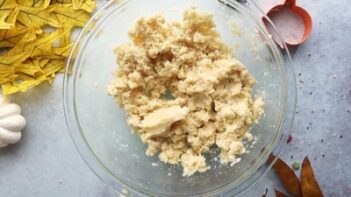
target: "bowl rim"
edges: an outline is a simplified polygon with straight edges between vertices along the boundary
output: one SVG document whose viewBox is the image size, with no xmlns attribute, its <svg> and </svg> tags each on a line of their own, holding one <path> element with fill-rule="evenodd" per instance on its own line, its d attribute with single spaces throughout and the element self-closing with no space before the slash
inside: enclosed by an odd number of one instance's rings
<svg viewBox="0 0 351 197">
<path fill-rule="evenodd" d="M 104 166 L 103 162 L 99 160 L 94 151 L 84 137 L 78 122 L 77 114 L 75 112 L 75 103 L 72 101 L 68 91 L 73 91 L 73 99 L 75 92 L 69 80 L 70 70 L 75 63 L 74 58 L 79 47 L 79 43 L 93 23 L 105 14 L 102 13 L 117 3 L 118 8 L 133 0 L 111 0 L 96 12 L 89 20 L 79 34 L 73 46 L 67 61 L 62 91 L 63 97 L 63 106 L 66 123 L 72 140 L 81 157 L 91 170 L 104 182 L 112 188 L 119 194 L 123 194 L 123 189 L 127 188 L 134 195 L 154 195 L 158 196 L 161 194 L 154 194 L 129 184 L 113 174 L 109 169 Z M 270 170 L 276 160 L 269 164 L 264 165 L 268 157 L 271 152 L 279 156 L 285 148 L 287 138 L 290 132 L 295 115 L 296 99 L 296 85 L 295 74 L 290 54 L 288 49 L 284 42 L 284 47 L 285 57 L 281 57 L 281 52 L 276 44 L 270 43 L 281 61 L 283 69 L 287 70 L 284 75 L 287 79 L 283 80 L 285 84 L 283 91 L 284 102 L 281 111 L 283 114 L 276 130 L 281 131 L 280 138 L 278 138 L 279 131 L 276 133 L 274 139 L 269 148 L 266 148 L 265 153 L 261 158 L 261 160 L 254 165 L 248 170 L 251 173 L 245 173 L 238 178 L 242 178 L 241 176 L 245 175 L 243 181 L 235 184 L 231 183 L 205 194 L 210 196 L 214 195 L 223 194 L 231 196 L 241 193 L 255 184 Z M 218 0 L 226 5 L 240 8 L 240 11 L 247 11 L 247 14 L 255 20 L 253 21 L 261 22 L 253 16 L 246 6 L 251 6 L 255 9 L 264 17 L 265 17 L 279 37 L 282 39 L 276 28 L 270 19 L 265 15 L 263 11 L 254 1 L 250 0 L 244 5 L 234 0 Z M 269 35 L 267 30 L 264 27 L 263 23 L 259 23 L 258 26 Z M 196 196 L 199 194 L 186 195 L 189 196 Z"/>
</svg>

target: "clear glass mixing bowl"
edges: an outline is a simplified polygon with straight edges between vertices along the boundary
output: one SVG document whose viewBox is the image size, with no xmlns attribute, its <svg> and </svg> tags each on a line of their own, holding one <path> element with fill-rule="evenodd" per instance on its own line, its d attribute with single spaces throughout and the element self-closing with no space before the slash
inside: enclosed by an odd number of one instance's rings
<svg viewBox="0 0 351 197">
<path fill-rule="evenodd" d="M 73 140 L 82 157 L 95 173 L 104 181 L 119 192 L 127 188 L 129 196 L 213 196 L 221 194 L 223 196 L 234 196 L 252 185 L 269 170 L 270 165 L 264 165 L 270 153 L 278 154 L 284 146 L 294 115 L 296 94 L 295 85 L 295 77 L 289 54 L 287 49 L 280 50 L 265 29 L 262 19 L 266 17 L 260 9 L 252 2 L 242 4 L 236 1 L 225 0 L 221 1 L 211 0 L 112 0 L 95 14 L 81 33 L 76 42 L 69 59 L 64 80 L 64 105 L 66 120 Z M 114 77 L 111 73 L 116 69 L 115 56 L 112 51 L 118 45 L 129 42 L 127 32 L 138 18 L 142 16 L 149 16 L 159 12 L 163 13 L 166 18 L 173 20 L 181 20 L 182 11 L 195 5 L 201 11 L 208 11 L 213 13 L 217 28 L 226 43 L 236 50 L 233 55 L 246 65 L 251 74 L 258 80 L 253 94 L 258 95 L 264 94 L 265 112 L 259 123 L 252 128 L 252 132 L 258 139 L 256 145 L 246 144 L 249 152 L 241 157 L 241 161 L 233 166 L 218 164 L 213 158 L 215 154 L 206 155 L 209 164 L 212 168 L 204 173 L 198 173 L 190 177 L 182 177 L 182 169 L 178 166 L 172 166 L 161 163 L 157 157 L 145 157 L 145 146 L 140 140 L 138 136 L 131 133 L 126 121 L 126 115 L 123 110 L 117 107 L 112 97 L 108 96 L 106 92 L 107 85 Z M 269 19 L 267 25 L 272 25 Z"/>
</svg>

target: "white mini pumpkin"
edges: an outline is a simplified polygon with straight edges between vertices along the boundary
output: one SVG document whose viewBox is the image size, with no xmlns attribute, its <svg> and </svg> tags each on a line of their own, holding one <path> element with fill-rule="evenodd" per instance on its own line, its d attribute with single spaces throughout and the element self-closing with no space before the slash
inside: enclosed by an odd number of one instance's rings
<svg viewBox="0 0 351 197">
<path fill-rule="evenodd" d="M 21 130 L 25 127 L 26 123 L 26 121 L 24 117 L 19 113 L 21 113 L 21 109 L 19 105 L 12 103 L 11 104 L 7 98 L 0 95 L 0 148 L 5 147 L 9 144 L 13 144 L 18 142 L 21 138 Z"/>
</svg>

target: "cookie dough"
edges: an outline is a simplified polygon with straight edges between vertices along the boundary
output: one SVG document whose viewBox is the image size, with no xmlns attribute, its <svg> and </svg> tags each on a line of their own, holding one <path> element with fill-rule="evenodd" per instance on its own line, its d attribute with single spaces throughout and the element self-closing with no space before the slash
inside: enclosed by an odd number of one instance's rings
<svg viewBox="0 0 351 197">
<path fill-rule="evenodd" d="M 183 176 L 189 176 L 197 172 L 204 172 L 209 169 L 203 155 L 216 145 L 221 150 L 220 160 L 223 164 L 236 162 L 239 156 L 246 152 L 243 141 L 252 139 L 250 132 L 250 127 L 257 122 L 263 112 L 264 103 L 261 97 L 253 100 L 251 93 L 255 80 L 249 73 L 245 66 L 232 56 L 232 50 L 221 39 L 219 33 L 215 31 L 215 25 L 212 14 L 206 13 L 201 13 L 192 8 L 184 12 L 182 21 L 167 22 L 162 15 L 157 15 L 147 18 L 140 18 L 133 29 L 128 33 L 132 43 L 119 46 L 115 49 L 118 67 L 116 73 L 116 79 L 111 82 L 108 87 L 108 93 L 113 96 L 118 104 L 125 109 L 128 115 L 128 122 L 134 132 L 140 135 L 141 140 L 148 145 L 145 155 L 152 156 L 159 153 L 159 159 L 166 163 L 183 165 Z"/>
</svg>

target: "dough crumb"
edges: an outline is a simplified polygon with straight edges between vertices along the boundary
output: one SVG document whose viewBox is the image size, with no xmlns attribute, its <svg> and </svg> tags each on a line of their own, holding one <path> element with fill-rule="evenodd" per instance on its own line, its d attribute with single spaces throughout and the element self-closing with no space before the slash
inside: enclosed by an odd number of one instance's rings
<svg viewBox="0 0 351 197">
<path fill-rule="evenodd" d="M 128 113 L 128 123 L 131 127 L 132 131 L 139 135 L 142 141 L 148 145 L 146 155 L 151 156 L 158 154 L 160 160 L 168 164 L 181 165 L 183 169 L 183 176 L 190 176 L 197 172 L 204 172 L 211 168 L 206 163 L 205 155 L 215 144 L 220 150 L 220 162 L 224 164 L 229 163 L 233 165 L 241 160 L 239 156 L 247 152 L 242 141 L 256 139 L 250 133 L 250 129 L 259 119 L 263 112 L 264 102 L 261 97 L 254 99 L 251 94 L 255 81 L 244 65 L 232 56 L 232 50 L 221 39 L 216 29 L 212 14 L 199 12 L 194 9 L 189 9 L 184 12 L 182 21 L 167 22 L 163 15 L 157 15 L 147 18 L 140 18 L 133 29 L 129 33 L 131 43 L 118 46 L 114 51 L 116 55 L 118 67 L 116 73 L 116 79 L 111 82 L 107 89 L 109 94 L 113 96 L 118 104 Z"/>
</svg>

